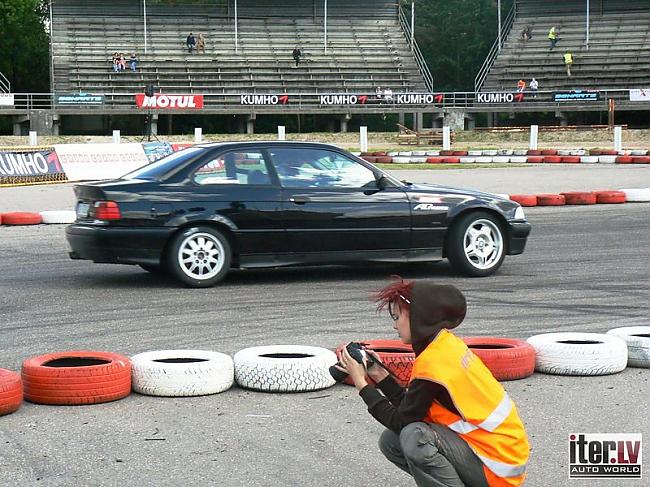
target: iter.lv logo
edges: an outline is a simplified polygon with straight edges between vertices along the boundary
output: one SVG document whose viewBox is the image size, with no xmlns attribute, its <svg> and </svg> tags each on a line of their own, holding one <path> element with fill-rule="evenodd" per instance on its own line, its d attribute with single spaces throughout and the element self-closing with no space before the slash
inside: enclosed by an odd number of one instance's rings
<svg viewBox="0 0 650 487">
<path fill-rule="evenodd" d="M 599 434 L 570 434 L 569 439 L 570 469 L 569 478 L 642 478 L 642 434 Z"/>
</svg>

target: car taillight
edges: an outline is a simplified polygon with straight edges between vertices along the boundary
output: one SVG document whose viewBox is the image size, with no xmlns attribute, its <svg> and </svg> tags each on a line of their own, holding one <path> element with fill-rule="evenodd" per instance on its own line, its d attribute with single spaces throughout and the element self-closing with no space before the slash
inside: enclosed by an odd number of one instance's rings
<svg viewBox="0 0 650 487">
<path fill-rule="evenodd" d="M 121 219 L 121 215 L 119 207 L 117 203 L 113 201 L 97 201 L 94 205 L 94 217 L 99 220 L 116 220 Z"/>
</svg>

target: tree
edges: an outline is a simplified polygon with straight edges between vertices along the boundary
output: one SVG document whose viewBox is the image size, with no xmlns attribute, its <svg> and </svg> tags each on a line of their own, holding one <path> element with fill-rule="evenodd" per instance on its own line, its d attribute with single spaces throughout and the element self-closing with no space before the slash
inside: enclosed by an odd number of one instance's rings
<svg viewBox="0 0 650 487">
<path fill-rule="evenodd" d="M 49 92 L 49 75 L 50 71 L 49 54 L 49 39 L 45 24 L 47 17 L 47 2 L 40 0 L 0 0 L 0 66 L 0 71 L 10 80 L 12 92 Z"/>
</svg>

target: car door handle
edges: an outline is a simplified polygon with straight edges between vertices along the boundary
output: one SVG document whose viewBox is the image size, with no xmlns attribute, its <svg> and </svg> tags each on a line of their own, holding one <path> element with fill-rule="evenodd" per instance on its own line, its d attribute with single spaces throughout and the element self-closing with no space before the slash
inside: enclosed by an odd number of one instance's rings
<svg viewBox="0 0 650 487">
<path fill-rule="evenodd" d="M 301 205 L 306 203 L 310 201 L 311 200 L 307 197 L 301 196 L 294 196 L 296 197 L 291 197 L 290 196 L 289 201 L 295 204 Z"/>
</svg>

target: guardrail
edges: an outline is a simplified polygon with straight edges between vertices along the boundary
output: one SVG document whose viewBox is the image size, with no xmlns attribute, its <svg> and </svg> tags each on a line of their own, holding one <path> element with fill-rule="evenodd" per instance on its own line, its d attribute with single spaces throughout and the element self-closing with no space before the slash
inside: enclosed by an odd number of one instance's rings
<svg viewBox="0 0 650 487">
<path fill-rule="evenodd" d="M 502 33 L 501 37 L 502 38 L 497 37 L 475 79 L 475 91 L 477 92 L 481 91 L 482 86 L 489 71 L 512 27 L 514 21 L 516 10 L 516 3 L 515 1 L 505 21 L 502 25 Z M 500 38 L 501 40 L 501 44 L 499 44 Z"/>
<path fill-rule="evenodd" d="M 0 92 L 6 93 L 10 93 L 11 91 L 11 84 L 10 82 L 2 72 L 0 72 Z"/>
<path fill-rule="evenodd" d="M 400 23 L 405 36 L 410 45 L 412 41 L 412 51 L 416 61 L 416 63 L 424 80 L 426 88 L 429 92 L 433 91 L 433 78 L 417 43 L 414 38 L 414 33 L 412 33 L 409 23 L 403 10 L 401 4 L 399 4 L 399 13 Z"/>
</svg>

